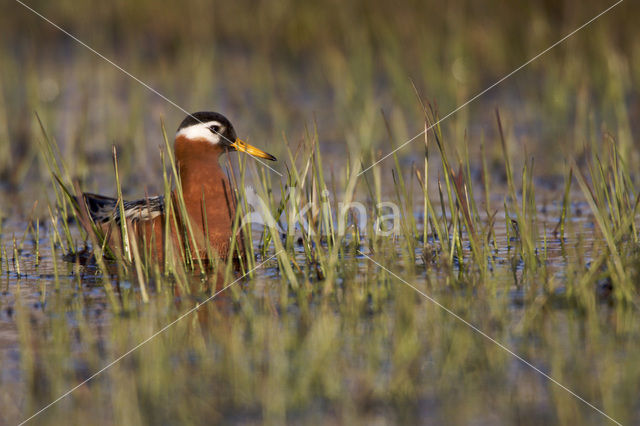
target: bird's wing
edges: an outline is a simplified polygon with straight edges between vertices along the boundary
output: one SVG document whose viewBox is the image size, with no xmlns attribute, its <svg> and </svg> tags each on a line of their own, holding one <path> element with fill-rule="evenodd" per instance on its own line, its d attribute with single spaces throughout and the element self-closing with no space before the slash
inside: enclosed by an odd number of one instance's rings
<svg viewBox="0 0 640 426">
<path fill-rule="evenodd" d="M 110 222 L 113 218 L 118 224 L 120 221 L 120 209 L 117 204 L 117 199 L 90 193 L 83 193 L 84 201 L 93 220 L 96 224 Z M 164 196 L 156 196 L 132 201 L 123 201 L 125 219 L 133 221 L 142 221 L 151 220 L 164 213 Z"/>
<path fill-rule="evenodd" d="M 152 220 L 164 213 L 164 196 L 157 196 L 131 201 L 124 201 L 124 209 L 125 217 L 129 220 L 137 221 L 138 220 L 144 221 L 148 220 Z M 116 218 L 119 219 L 119 209 L 116 214 Z"/>
</svg>

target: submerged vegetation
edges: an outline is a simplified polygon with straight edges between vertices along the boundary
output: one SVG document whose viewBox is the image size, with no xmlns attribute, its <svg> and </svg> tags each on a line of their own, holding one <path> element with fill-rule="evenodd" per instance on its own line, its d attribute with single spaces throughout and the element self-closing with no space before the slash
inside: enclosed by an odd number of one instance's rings
<svg viewBox="0 0 640 426">
<path fill-rule="evenodd" d="M 30 418 L 37 423 L 355 423 L 634 423 L 640 421 L 640 327 L 639 156 L 637 135 L 640 41 L 628 19 L 639 7 L 627 1 L 456 114 L 451 111 L 609 6 L 594 1 L 504 5 L 500 2 L 451 2 L 445 8 L 433 2 L 327 2 L 320 4 L 281 2 L 190 2 L 188 7 L 170 2 L 119 2 L 88 6 L 69 1 L 29 4 L 188 111 L 216 108 L 232 118 L 240 135 L 249 134 L 281 159 L 273 172 L 247 156 L 222 157 L 235 188 L 239 210 L 233 226 L 243 230 L 243 262 L 205 264 L 189 252 L 190 224 L 185 224 L 183 250 L 174 253 L 168 244 L 162 265 L 150 259 L 147 243 L 129 239 L 127 222 L 112 224 L 122 236 L 122 249 L 109 253 L 99 232 L 84 232 L 73 198 L 80 188 L 126 198 L 169 193 L 178 181 L 171 140 L 173 126 L 184 113 L 18 5 L 1 19 L 0 66 L 0 216 L 0 423 L 17 423 Z M 387 155 L 422 130 L 427 131 L 386 159 Z"/>
</svg>

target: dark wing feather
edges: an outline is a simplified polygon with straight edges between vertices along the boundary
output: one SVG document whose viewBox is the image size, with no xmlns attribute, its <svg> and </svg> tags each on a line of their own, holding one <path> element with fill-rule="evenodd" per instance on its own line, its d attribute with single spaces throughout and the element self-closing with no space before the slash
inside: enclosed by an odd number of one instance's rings
<svg viewBox="0 0 640 426">
<path fill-rule="evenodd" d="M 110 222 L 113 218 L 118 224 L 120 221 L 120 209 L 117 205 L 117 199 L 90 193 L 83 193 L 83 198 L 91 217 L 96 224 Z M 133 221 L 140 221 L 151 220 L 164 213 L 164 196 L 157 196 L 131 201 L 123 201 L 125 219 Z"/>
</svg>

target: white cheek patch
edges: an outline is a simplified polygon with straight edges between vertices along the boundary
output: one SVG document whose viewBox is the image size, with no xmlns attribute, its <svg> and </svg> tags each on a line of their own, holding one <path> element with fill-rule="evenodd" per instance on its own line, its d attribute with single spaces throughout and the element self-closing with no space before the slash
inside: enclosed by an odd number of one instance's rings
<svg viewBox="0 0 640 426">
<path fill-rule="evenodd" d="M 196 124 L 182 129 L 177 132 L 176 138 L 181 137 L 185 138 L 189 140 L 205 140 L 215 145 L 219 143 L 221 136 L 214 134 L 208 127 L 215 125 L 219 125 L 221 124 L 215 121 L 209 122 Z"/>
</svg>

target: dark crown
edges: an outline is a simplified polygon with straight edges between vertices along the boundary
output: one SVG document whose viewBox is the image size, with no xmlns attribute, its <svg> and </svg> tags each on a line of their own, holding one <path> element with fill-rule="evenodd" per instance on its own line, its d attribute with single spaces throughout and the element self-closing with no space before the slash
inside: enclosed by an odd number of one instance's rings
<svg viewBox="0 0 640 426">
<path fill-rule="evenodd" d="M 182 121 L 178 128 L 178 131 L 184 128 L 200 123 L 204 123 L 212 121 L 217 121 L 223 126 L 227 129 L 232 128 L 231 124 L 227 118 L 221 114 L 216 112 L 203 111 L 199 112 L 196 112 L 189 115 Z"/>
</svg>

